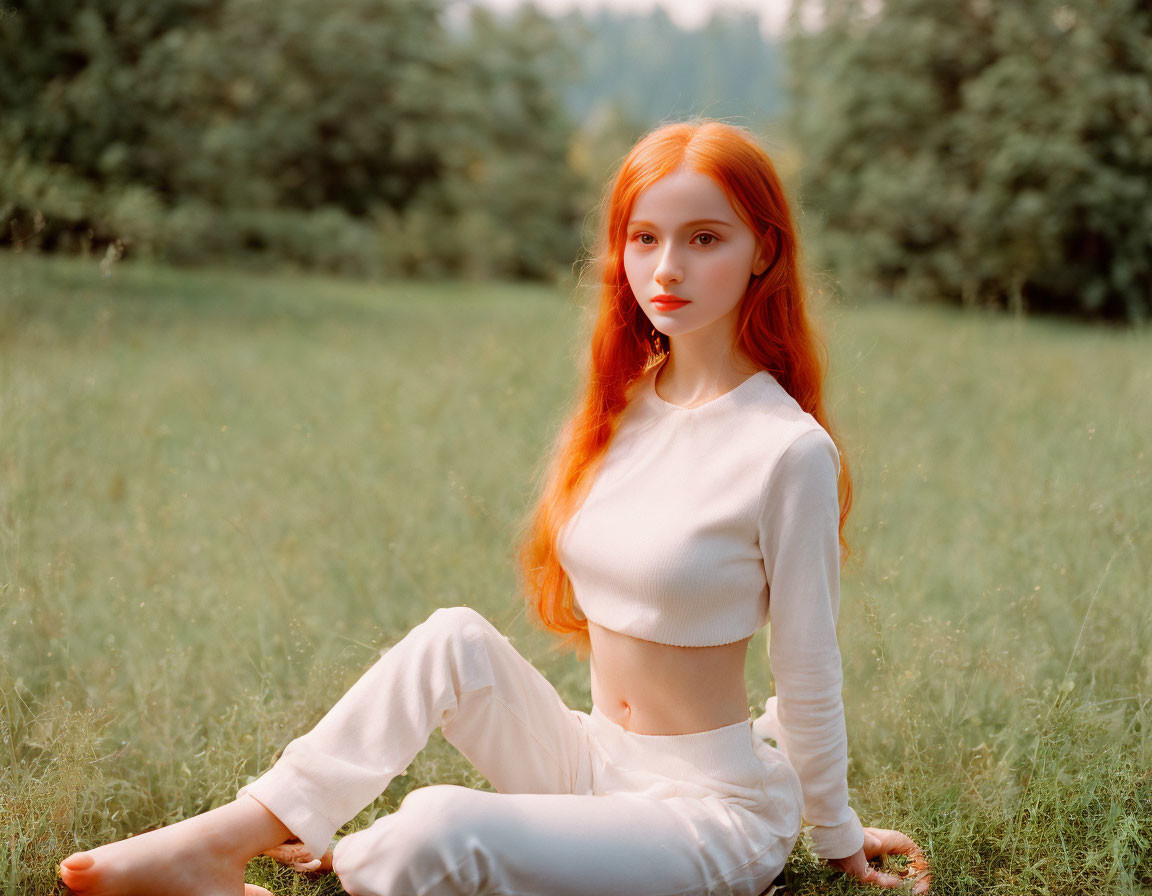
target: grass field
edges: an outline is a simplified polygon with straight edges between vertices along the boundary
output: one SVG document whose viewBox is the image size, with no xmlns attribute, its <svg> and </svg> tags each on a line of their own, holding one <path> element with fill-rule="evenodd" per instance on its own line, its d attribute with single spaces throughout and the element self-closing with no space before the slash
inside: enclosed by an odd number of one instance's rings
<svg viewBox="0 0 1152 896">
<path fill-rule="evenodd" d="M 522 617 L 512 557 L 517 528 L 536 485 L 541 459 L 577 380 L 578 314 L 572 301 L 546 287 L 458 284 L 375 284 L 120 265 L 105 278 L 91 262 L 0 255 L 0 894 L 54 893 L 54 865 L 69 852 L 176 820 L 222 803 L 313 723 L 376 654 L 439 606 L 471 604 L 497 624 L 577 708 L 590 709 L 586 668 L 533 631 Z M 825 312 L 833 361 L 828 398 L 856 482 L 840 620 L 854 805 L 867 825 L 901 828 L 921 842 L 935 865 L 935 894 L 1120 894 L 1152 892 L 1152 361 L 1152 335 L 887 305 Z M 438 781 L 489 786 L 439 735 L 353 828 L 393 809 L 409 789 Z M 790 894 L 858 893 L 860 888 L 823 868 L 799 846 L 788 863 Z M 248 877 L 284 895 L 342 893 L 335 879 L 300 876 L 259 860 Z M 763 631 L 748 654 L 749 697 L 757 705 L 771 693 Z"/>
</svg>

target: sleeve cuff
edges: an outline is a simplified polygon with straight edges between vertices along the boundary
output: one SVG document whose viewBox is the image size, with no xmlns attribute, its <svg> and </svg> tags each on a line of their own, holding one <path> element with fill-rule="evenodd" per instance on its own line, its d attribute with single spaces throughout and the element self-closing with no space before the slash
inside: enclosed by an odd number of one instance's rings
<svg viewBox="0 0 1152 896">
<path fill-rule="evenodd" d="M 835 826 L 812 826 L 809 831 L 812 842 L 812 852 L 821 859 L 840 859 L 852 856 L 862 848 L 864 840 L 863 827 L 854 810 L 849 807 L 850 819 Z"/>
<path fill-rule="evenodd" d="M 778 744 L 779 740 L 779 725 L 777 711 L 777 698 L 773 696 L 766 700 L 763 714 L 754 721 L 752 726 L 755 734 L 762 740 L 771 740 Z"/>
</svg>

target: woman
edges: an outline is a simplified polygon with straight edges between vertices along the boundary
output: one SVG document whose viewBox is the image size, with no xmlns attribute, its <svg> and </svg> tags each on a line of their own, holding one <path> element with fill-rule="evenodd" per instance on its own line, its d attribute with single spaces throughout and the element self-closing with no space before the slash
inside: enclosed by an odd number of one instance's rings
<svg viewBox="0 0 1152 896">
<path fill-rule="evenodd" d="M 267 892 L 242 882 L 247 860 L 265 851 L 299 867 L 332 867 L 351 896 L 378 894 L 757 894 L 769 892 L 806 822 L 817 854 L 858 880 L 896 887 L 901 878 L 874 870 L 867 860 L 898 852 L 912 856 L 919 893 L 928 888 L 927 868 L 913 842 L 899 832 L 864 829 L 848 803 L 840 660 L 835 629 L 839 600 L 839 546 L 852 494 L 822 404 L 822 367 L 803 303 L 793 222 L 771 160 L 744 129 L 708 120 L 659 127 L 633 147 L 608 188 L 594 266 L 602 283 L 583 400 L 562 433 L 520 556 L 534 618 L 591 660 L 592 713 L 568 709 L 555 690 L 484 618 L 463 606 L 438 610 L 383 655 L 309 733 L 289 744 L 278 762 L 227 805 L 161 830 L 68 857 L 60 867 L 65 884 L 79 893 L 250 896 Z M 489 779 L 497 793 L 436 784 L 411 791 L 396 812 L 327 848 L 336 830 L 382 792 L 410 762 L 436 727 Z M 778 692 L 753 728 L 743 674 L 747 643 L 770 616 L 770 663 Z"/>
</svg>

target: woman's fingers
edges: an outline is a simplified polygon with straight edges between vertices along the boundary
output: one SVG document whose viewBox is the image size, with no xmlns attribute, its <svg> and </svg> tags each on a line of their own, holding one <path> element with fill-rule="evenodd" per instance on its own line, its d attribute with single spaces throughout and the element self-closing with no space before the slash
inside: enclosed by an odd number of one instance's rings
<svg viewBox="0 0 1152 896">
<path fill-rule="evenodd" d="M 919 848 L 913 840 L 901 832 L 893 830 L 868 828 L 867 830 L 874 836 L 865 840 L 865 851 L 870 859 L 875 857 L 894 853 L 908 855 L 919 852 Z"/>
<path fill-rule="evenodd" d="M 862 882 L 888 888 L 898 887 L 901 883 L 901 878 L 897 875 L 881 871 L 869 865 L 866 856 L 866 850 L 862 848 L 854 855 L 843 859 L 831 860 L 830 864 L 839 869 L 845 874 Z"/>
<path fill-rule="evenodd" d="M 884 829 L 866 828 L 863 850 L 869 860 L 882 858 L 888 855 L 897 854 L 907 856 L 908 860 L 905 872 L 901 875 L 875 871 L 887 881 L 895 878 L 896 884 L 888 883 L 875 878 L 872 882 L 882 886 L 898 886 L 906 880 L 915 880 L 914 892 L 918 894 L 928 893 L 931 882 L 930 867 L 920 848 L 911 838 L 899 831 Z"/>
<path fill-rule="evenodd" d="M 893 888 L 901 886 L 903 879 L 895 874 L 881 871 L 870 866 L 868 866 L 866 871 L 858 879 L 885 888 Z"/>
<path fill-rule="evenodd" d="M 304 872 L 309 872 L 317 870 L 321 867 L 321 860 L 314 858 L 308 850 L 298 841 L 291 841 L 268 850 L 264 854 L 285 865 L 297 871 Z"/>
<path fill-rule="evenodd" d="M 862 867 L 854 867 L 842 869 L 846 875 L 854 878 L 863 883 L 871 884 L 885 888 L 893 888 L 901 886 L 903 879 L 895 874 L 881 871 L 866 864 Z"/>
</svg>

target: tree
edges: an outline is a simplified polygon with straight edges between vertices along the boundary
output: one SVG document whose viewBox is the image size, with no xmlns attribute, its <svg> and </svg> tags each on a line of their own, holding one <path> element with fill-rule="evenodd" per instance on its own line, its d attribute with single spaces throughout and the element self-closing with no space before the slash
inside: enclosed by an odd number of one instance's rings
<svg viewBox="0 0 1152 896">
<path fill-rule="evenodd" d="M 870 11 L 858 0 L 831 0 L 823 6 L 824 28 L 808 33 L 797 24 L 809 3 L 793 5 L 789 62 L 793 100 L 789 121 L 807 157 L 805 194 L 823 215 L 822 256 L 852 290 L 894 293 L 899 298 L 1048 311 L 1142 322 L 1152 310 L 1152 12 L 1135 0 L 1036 0 L 999 4 L 981 0 L 890 0 Z"/>
</svg>

